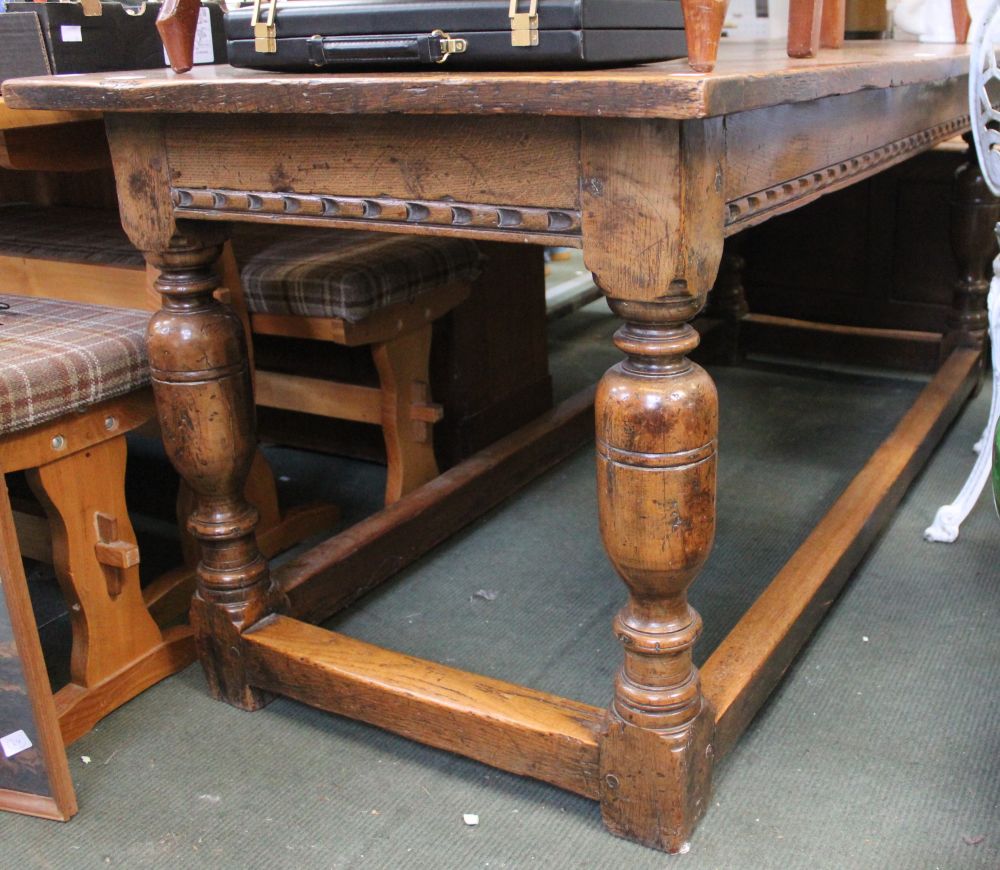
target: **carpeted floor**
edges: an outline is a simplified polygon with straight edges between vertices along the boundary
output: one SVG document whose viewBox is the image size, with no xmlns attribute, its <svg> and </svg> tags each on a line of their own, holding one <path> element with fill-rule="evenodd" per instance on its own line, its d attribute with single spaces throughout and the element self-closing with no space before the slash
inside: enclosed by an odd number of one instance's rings
<svg viewBox="0 0 1000 870">
<path fill-rule="evenodd" d="M 640 868 L 1000 868 L 1000 523 L 984 500 L 954 546 L 924 544 L 920 535 L 938 505 L 951 499 L 972 463 L 972 445 L 986 417 L 988 395 L 980 395 L 967 409 L 830 615 L 734 752 L 717 769 L 713 805 L 685 856 L 668 857 L 607 835 L 595 804 L 534 781 L 514 776 L 283 700 L 250 715 L 209 700 L 196 666 L 156 687 L 112 715 L 69 749 L 81 813 L 67 826 L 8 815 L 0 818 L 0 868 L 44 867 L 463 868 L 471 867 Z M 601 550 L 596 525 L 592 451 L 586 448 L 329 625 L 369 641 L 604 706 L 621 656 L 609 623 L 625 594 Z M 921 386 L 920 381 L 760 363 L 714 370 L 722 400 L 719 526 L 716 548 L 691 595 L 707 626 L 696 653 L 704 660 L 900 417 Z M 349 520 L 378 507 L 383 471 L 374 466 L 276 449 L 270 451 L 288 500 L 325 497 L 344 505 Z M 619 356 L 608 339 L 616 324 L 599 303 L 554 324 L 552 369 L 563 396 L 590 382 Z M 135 464 L 148 469 L 160 460 L 139 444 Z M 149 534 L 167 526 L 155 517 L 145 522 Z M 479 826 L 465 826 L 463 813 L 479 814 Z"/>
</svg>

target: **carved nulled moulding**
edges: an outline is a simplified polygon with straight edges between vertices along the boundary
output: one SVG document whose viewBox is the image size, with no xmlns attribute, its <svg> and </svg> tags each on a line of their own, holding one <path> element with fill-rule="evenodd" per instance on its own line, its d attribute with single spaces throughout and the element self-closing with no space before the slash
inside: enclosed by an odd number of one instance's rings
<svg viewBox="0 0 1000 870">
<path fill-rule="evenodd" d="M 325 222 L 356 222 L 360 224 L 404 224 L 451 228 L 470 231 L 506 232 L 563 237 L 580 236 L 580 212 L 575 210 L 456 202 L 445 200 L 408 200 L 386 197 L 353 197 L 323 194 L 261 192 L 224 189 L 174 187 L 171 191 L 175 213 L 179 216 L 213 213 L 230 217 L 257 215 L 293 216 L 303 222 L 321 224 Z"/>
<path fill-rule="evenodd" d="M 797 200 L 813 198 L 828 188 L 842 186 L 875 173 L 961 133 L 969 128 L 969 116 L 963 116 L 921 131 L 881 147 L 737 199 L 728 202 L 726 206 L 726 235 L 768 219 L 773 211 L 784 210 Z"/>
</svg>

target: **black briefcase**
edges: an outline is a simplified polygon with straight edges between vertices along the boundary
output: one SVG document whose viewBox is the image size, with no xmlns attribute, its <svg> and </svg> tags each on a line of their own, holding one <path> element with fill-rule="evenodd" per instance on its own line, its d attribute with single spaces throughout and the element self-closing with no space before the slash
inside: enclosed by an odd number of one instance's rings
<svg viewBox="0 0 1000 870">
<path fill-rule="evenodd" d="M 680 0 L 296 0 L 268 3 L 256 0 L 254 5 L 226 12 L 227 59 L 233 66 L 292 71 L 429 68 L 480 69 L 568 69 L 649 62 L 681 57 L 687 54 Z"/>
</svg>

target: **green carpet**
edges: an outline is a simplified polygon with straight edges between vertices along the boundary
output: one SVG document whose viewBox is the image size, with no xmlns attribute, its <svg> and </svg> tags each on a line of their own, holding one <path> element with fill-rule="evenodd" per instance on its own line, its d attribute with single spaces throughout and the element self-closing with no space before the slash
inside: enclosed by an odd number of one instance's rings
<svg viewBox="0 0 1000 870">
<path fill-rule="evenodd" d="M 920 532 L 965 479 L 989 400 L 981 394 L 966 411 L 814 639 L 733 753 L 718 767 L 713 805 L 685 856 L 670 857 L 609 836 L 590 801 L 286 701 L 248 715 L 208 699 L 197 666 L 167 681 L 115 712 L 71 748 L 71 768 L 82 812 L 67 826 L 12 816 L 0 817 L 0 867 L 554 868 L 964 868 L 1000 866 L 1000 596 L 1000 524 L 984 500 L 953 546 L 923 543 Z M 600 547 L 596 524 L 592 451 L 586 448 L 329 625 L 362 639 L 595 704 L 606 705 L 620 653 L 609 622 L 625 596 Z M 721 395 L 719 525 L 716 548 L 690 596 L 706 622 L 696 657 L 704 660 L 898 420 L 921 386 L 917 381 L 759 364 L 713 370 Z M 286 496 L 336 499 L 353 518 L 377 506 L 384 472 L 375 466 L 272 449 Z M 591 381 L 619 356 L 609 341 L 615 321 L 597 304 L 553 325 L 553 374 L 563 396 Z M 462 813 L 478 813 L 479 826 L 465 826 Z"/>
</svg>

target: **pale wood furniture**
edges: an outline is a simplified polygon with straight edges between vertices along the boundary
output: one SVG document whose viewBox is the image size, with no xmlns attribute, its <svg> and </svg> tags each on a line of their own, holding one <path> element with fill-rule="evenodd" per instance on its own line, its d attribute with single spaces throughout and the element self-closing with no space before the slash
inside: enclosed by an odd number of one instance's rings
<svg viewBox="0 0 1000 870">
<path fill-rule="evenodd" d="M 356 251 L 366 240 L 349 234 L 315 244 L 314 237 L 278 239 L 255 233 L 239 240 L 251 291 L 246 295 L 233 251 L 227 247 L 220 268 L 229 298 L 253 335 L 281 336 L 371 349 L 379 379 L 378 387 L 342 382 L 332 379 L 255 367 L 256 402 L 261 406 L 377 425 L 382 428 L 387 462 L 386 503 L 391 502 L 438 474 L 431 428 L 444 417 L 442 407 L 431 400 L 429 367 L 433 324 L 467 298 L 478 271 L 479 255 L 473 244 L 455 241 L 414 244 L 406 237 L 386 237 L 377 263 L 362 269 Z M 128 242 L 114 213 L 103 210 L 17 204 L 0 207 L 0 292 L 156 310 L 157 298 L 151 290 L 156 272 L 147 274 L 141 254 Z M 294 523 L 283 536 L 283 547 L 335 523 L 336 513 L 315 505 L 296 509 L 279 522 Z M 352 318 L 319 315 L 341 309 Z M 266 463 L 259 457 L 259 473 L 267 477 Z"/>
<path fill-rule="evenodd" d="M 136 309 L 155 310 L 157 295 L 151 292 L 153 276 L 121 230 L 116 213 L 100 208 L 0 206 L 0 293 Z M 57 695 L 57 705 L 63 736 L 68 744 L 84 734 L 102 717 L 155 681 L 189 664 L 194 650 L 188 634 L 184 653 L 150 653 L 148 626 L 137 616 L 134 638 L 115 630 L 114 623 L 97 615 L 88 630 L 94 647 L 93 664 L 80 671 L 86 647 L 79 619 L 75 620 L 73 682 Z M 111 163 L 100 112 L 39 112 L 10 109 L 0 99 L 0 167 L 46 173 L 108 169 Z M 306 537 L 334 526 L 340 513 L 334 505 L 313 504 L 280 511 L 273 475 L 262 453 L 257 452 L 247 483 L 247 497 L 259 510 L 258 540 L 263 551 L 274 556 Z M 185 618 L 194 586 L 195 544 L 185 535 L 182 521 L 182 544 L 188 564 L 157 578 L 141 591 L 146 606 L 158 625 L 167 627 Z M 11 516 L 18 535 L 11 543 L 26 557 L 53 563 L 65 574 L 65 549 L 48 518 L 18 501 Z M 238 288 L 238 276 L 229 250 L 219 266 L 226 283 Z M 124 472 L 124 438 L 114 442 L 114 464 L 105 469 L 113 476 Z M 156 430 L 151 403 L 147 398 L 147 416 L 136 424 Z M 191 500 L 183 489 L 178 497 L 179 511 L 186 516 Z M 87 239 L 80 240 L 80 228 L 86 230 Z M 123 630 L 130 622 L 126 619 L 117 626 Z"/>
<path fill-rule="evenodd" d="M 320 75 L 278 76 L 214 67 L 179 76 L 166 72 L 7 81 L 5 98 L 20 107 L 105 110 L 125 229 L 161 273 L 156 285 L 165 300 L 149 335 L 154 384 L 169 455 L 200 498 L 190 524 L 203 546 L 192 614 L 212 694 L 246 710 L 258 709 L 278 692 L 599 800 L 610 831 L 667 851 L 682 850 L 709 803 L 712 768 L 732 747 L 831 602 L 978 379 L 984 330 L 977 316 L 955 317 L 952 352 L 911 409 L 699 674 L 690 657 L 702 620 L 687 603 L 687 590 L 706 562 L 714 536 L 717 400 L 711 377 L 686 357 L 699 341 L 689 323 L 701 309 L 718 272 L 725 237 L 893 165 L 967 128 L 965 48 L 882 43 L 848 47 L 824 60 L 789 62 L 782 47 L 726 46 L 715 75 L 693 75 L 684 62 L 580 73 Z M 595 405 L 600 523 L 607 551 L 629 594 L 614 627 L 625 658 L 606 710 L 382 650 L 306 624 L 324 619 L 398 570 L 577 446 L 591 431 L 591 397 L 586 393 L 281 569 L 270 572 L 253 539 L 255 517 L 240 494 L 254 445 L 250 376 L 236 316 L 213 300 L 215 260 L 234 220 L 354 228 L 581 247 L 587 266 L 625 324 L 614 339 L 626 356 L 599 384 Z M 956 311 L 974 311 L 982 301 L 975 286 L 956 288 Z"/>
<path fill-rule="evenodd" d="M 7 295 L 0 318 L 0 473 L 24 471 L 46 514 L 56 575 L 70 610 L 73 641 L 69 683 L 55 693 L 55 707 L 63 739 L 68 744 L 91 729 L 101 718 L 145 689 L 195 660 L 193 633 L 188 626 L 161 629 L 149 609 L 139 583 L 139 552 L 125 502 L 126 434 L 151 420 L 155 412 L 148 384 L 144 346 L 145 312 L 61 303 Z M 4 534 L 5 560 L 20 567 L 18 536 Z M 13 528 L 13 515 L 4 496 L 4 529 Z M 11 582 L 23 583 L 23 571 L 18 567 Z"/>
<path fill-rule="evenodd" d="M 274 240 L 273 233 L 250 234 L 240 239 L 244 303 L 252 333 L 370 349 L 379 383 L 372 386 L 304 373 L 286 373 L 258 366 L 255 375 L 255 402 L 261 406 L 380 426 L 384 438 L 387 473 L 384 502 L 388 505 L 439 474 L 431 428 L 444 417 L 442 406 L 432 400 L 430 389 L 430 355 L 434 324 L 466 299 L 480 271 L 480 254 L 474 244 L 460 240 L 419 240 L 397 235 L 374 237 L 345 232 L 335 236 L 301 233 Z"/>
<path fill-rule="evenodd" d="M 9 109 L 0 99 L 0 167 L 17 170 L 60 171 L 85 171 L 107 166 L 109 159 L 106 140 L 103 132 L 100 114 L 96 112 L 28 112 Z"/>
</svg>

